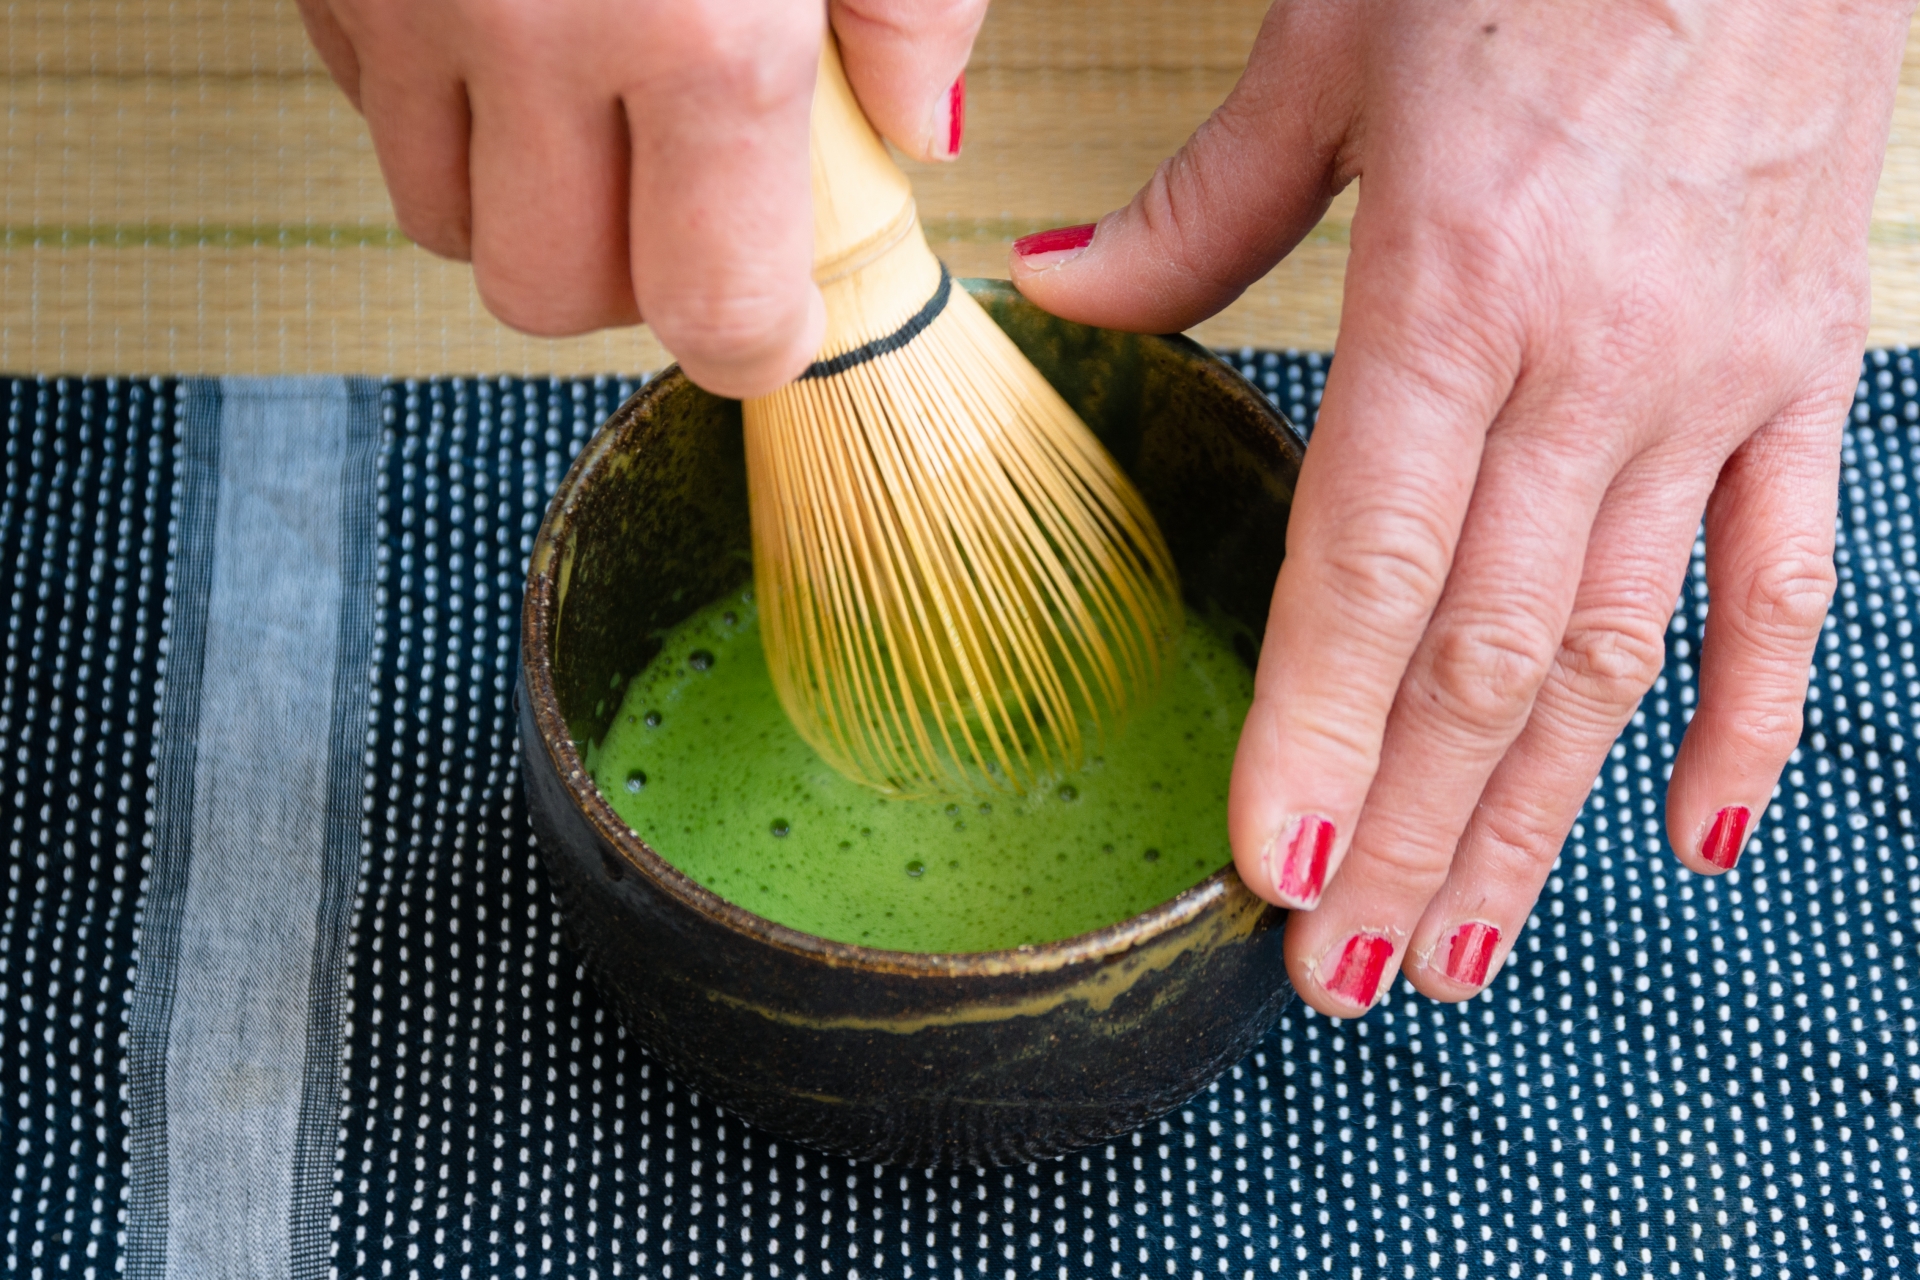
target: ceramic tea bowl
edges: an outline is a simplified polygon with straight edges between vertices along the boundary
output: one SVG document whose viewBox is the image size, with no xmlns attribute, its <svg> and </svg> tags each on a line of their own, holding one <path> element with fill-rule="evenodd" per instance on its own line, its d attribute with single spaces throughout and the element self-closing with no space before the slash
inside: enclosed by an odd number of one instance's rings
<svg viewBox="0 0 1920 1280">
<path fill-rule="evenodd" d="M 673 369 L 623 404 L 579 456 L 549 508 L 532 552 L 522 625 L 518 703 L 529 810 L 573 946 L 630 1031 L 678 1078 L 755 1125 L 810 1146 L 866 1160 L 915 1166 L 1025 1162 L 1110 1138 L 1176 1106 L 1251 1049 L 1290 997 L 1280 954 L 1283 914 L 1254 897 L 1229 867 L 1150 912 L 1059 942 L 976 954 L 906 954 L 832 942 L 762 919 L 701 888 L 630 830 L 593 786 L 582 753 L 606 733 L 628 679 L 653 657 L 660 633 L 750 577 L 748 509 L 739 404 L 705 394 Z M 1229 633 L 1249 664 L 1258 648 L 1304 445 L 1262 395 L 1192 341 L 1100 331 L 1045 315 L 1002 282 L 965 285 L 1085 419 L 1137 483 L 1172 548 L 1189 603 Z"/>
</svg>

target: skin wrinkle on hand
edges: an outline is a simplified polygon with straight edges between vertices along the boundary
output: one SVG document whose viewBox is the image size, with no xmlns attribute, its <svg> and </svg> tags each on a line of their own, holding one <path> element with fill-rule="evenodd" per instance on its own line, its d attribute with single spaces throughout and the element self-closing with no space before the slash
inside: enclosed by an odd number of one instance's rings
<svg viewBox="0 0 1920 1280">
<path fill-rule="evenodd" d="M 1289 918 L 1288 965 L 1304 997 L 1327 1013 L 1347 1013 L 1319 972 L 1355 935 L 1398 929 L 1412 984 L 1438 999 L 1462 998 L 1436 950 L 1470 924 L 1474 948 L 1510 949 L 1605 755 L 1659 669 L 1669 613 L 1704 513 L 1712 610 L 1699 666 L 1700 703 L 1669 783 L 1668 835 L 1692 872 L 1724 870 L 1729 839 L 1705 849 L 1715 815 L 1737 805 L 1759 816 L 1797 732 L 1809 658 L 1829 596 L 1838 441 L 1866 333 L 1866 234 L 1909 11 L 1891 2 L 1833 12 L 1808 0 L 1631 8 L 1594 2 L 1539 11 L 1384 0 L 1354 5 L 1276 4 L 1235 94 L 1127 208 L 1108 214 L 1084 255 L 1039 274 L 1012 263 L 1013 280 L 1037 303 L 1074 321 L 1154 331 L 1189 325 L 1219 304 L 1208 281 L 1256 279 L 1297 240 L 1331 191 L 1360 176 L 1340 340 L 1298 492 L 1252 711 L 1238 757 L 1230 825 L 1243 879 L 1277 897 L 1265 854 L 1293 814 L 1326 813 L 1340 835 L 1320 905 Z M 1513 618 L 1533 619 L 1476 667 L 1474 634 Z M 1437 553 L 1442 582 L 1375 574 Z M 1428 553 L 1398 545 L 1410 524 L 1427 524 Z M 1185 210 L 1169 247 L 1167 209 Z"/>
</svg>

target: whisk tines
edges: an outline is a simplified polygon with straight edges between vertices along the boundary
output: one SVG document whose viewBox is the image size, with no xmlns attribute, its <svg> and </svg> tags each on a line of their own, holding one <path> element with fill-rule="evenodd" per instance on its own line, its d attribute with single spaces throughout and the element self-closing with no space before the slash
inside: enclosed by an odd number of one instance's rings
<svg viewBox="0 0 1920 1280">
<path fill-rule="evenodd" d="M 1183 617 L 1172 559 L 1139 493 L 1074 412 L 967 293 L 956 286 L 928 249 L 904 182 L 854 104 L 829 43 L 814 111 L 817 274 L 829 306 L 829 343 L 804 377 L 745 408 L 756 577 L 765 647 L 777 692 L 800 732 L 840 772 L 883 791 L 911 795 L 990 789 L 1025 790 L 1082 762 L 1094 744 L 1157 686 Z"/>
</svg>

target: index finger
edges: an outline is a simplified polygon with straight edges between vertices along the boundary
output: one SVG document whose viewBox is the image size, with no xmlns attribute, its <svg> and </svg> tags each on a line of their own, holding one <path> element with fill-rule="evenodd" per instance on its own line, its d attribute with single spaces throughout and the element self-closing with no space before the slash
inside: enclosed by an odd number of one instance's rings
<svg viewBox="0 0 1920 1280">
<path fill-rule="evenodd" d="M 909 156 L 927 160 L 950 160 L 958 157 L 965 115 L 964 68 L 987 8 L 986 0 L 833 0 L 831 13 L 847 76 L 875 129 Z"/>
<path fill-rule="evenodd" d="M 1477 473 L 1486 430 L 1514 384 L 1514 361 L 1459 323 L 1443 289 L 1414 290 L 1364 258 L 1357 245 L 1349 275 L 1342 330 L 1313 440 L 1301 471 L 1250 708 L 1233 767 L 1228 829 L 1240 874 L 1255 892 L 1285 905 L 1311 909 L 1346 849 L 1378 764 L 1384 728 L 1397 691 L 1445 583 Z"/>
<path fill-rule="evenodd" d="M 768 393 L 800 373 L 817 352 L 824 332 L 824 306 L 811 278 L 813 241 L 810 190 L 809 118 L 825 23 L 817 9 L 779 3 L 761 6 L 754 22 L 701 3 L 686 6 L 680 35 L 691 51 L 623 96 L 633 161 L 630 197 L 632 275 L 642 315 L 692 380 L 719 395 L 741 398 Z"/>
</svg>

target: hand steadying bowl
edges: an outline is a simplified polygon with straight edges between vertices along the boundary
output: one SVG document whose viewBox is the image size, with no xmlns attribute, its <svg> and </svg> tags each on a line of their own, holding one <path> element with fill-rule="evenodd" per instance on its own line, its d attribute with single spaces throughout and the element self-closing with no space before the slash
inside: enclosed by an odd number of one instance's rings
<svg viewBox="0 0 1920 1280">
<path fill-rule="evenodd" d="M 1290 996 L 1279 952 L 1283 913 L 1254 897 L 1228 868 L 1150 912 L 1062 942 L 966 955 L 881 951 L 822 940 L 747 913 L 694 883 L 630 831 L 594 787 L 581 753 L 605 733 L 627 680 L 654 656 L 658 633 L 749 577 L 749 535 L 739 405 L 708 395 L 671 370 L 625 404 L 577 460 L 550 506 L 533 551 L 523 621 L 519 701 L 530 810 L 573 943 L 628 1027 L 673 1073 L 765 1130 L 855 1158 L 915 1165 L 1028 1161 L 1115 1136 L 1178 1104 L 1251 1049 Z M 1258 651 L 1303 443 L 1261 394 L 1192 342 L 1101 331 L 1048 317 L 1001 283 L 967 282 L 970 289 L 1095 431 L 1139 486 L 1169 542 L 1190 604 L 1231 632 L 1249 665 Z"/>
</svg>

